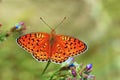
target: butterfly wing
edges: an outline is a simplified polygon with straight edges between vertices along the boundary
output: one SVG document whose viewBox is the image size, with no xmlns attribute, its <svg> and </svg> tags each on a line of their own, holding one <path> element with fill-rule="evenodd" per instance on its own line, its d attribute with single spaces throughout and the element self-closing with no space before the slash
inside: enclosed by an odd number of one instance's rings
<svg viewBox="0 0 120 80">
<path fill-rule="evenodd" d="M 35 59 L 39 61 L 48 61 L 50 57 L 50 46 L 49 48 L 50 44 L 49 43 L 50 35 L 46 33 L 42 33 L 38 32 L 36 33 L 32 33 L 21 36 L 17 39 L 17 43 L 24 49 L 32 54 Z"/>
<path fill-rule="evenodd" d="M 67 60 L 69 57 L 74 56 L 80 54 L 86 50 L 87 49 L 87 45 L 83 42 L 75 38 L 67 36 L 61 35 L 57 35 L 55 38 L 55 42 L 52 47 L 52 53 L 51 60 L 52 62 L 61 63 Z"/>
</svg>

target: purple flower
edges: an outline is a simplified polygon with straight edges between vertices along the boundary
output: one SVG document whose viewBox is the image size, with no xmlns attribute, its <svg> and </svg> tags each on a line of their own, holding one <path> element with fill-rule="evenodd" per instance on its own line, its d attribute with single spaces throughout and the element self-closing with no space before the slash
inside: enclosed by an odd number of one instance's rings
<svg viewBox="0 0 120 80">
<path fill-rule="evenodd" d="M 76 69 L 72 69 L 71 71 L 73 76 L 76 77 L 77 75 L 76 71 L 74 70 Z"/>
<path fill-rule="evenodd" d="M 68 68 L 76 66 L 73 64 L 73 63 L 69 65 Z"/>
<path fill-rule="evenodd" d="M 15 28 L 17 29 L 20 29 L 21 27 L 21 25 L 19 24 L 15 24 Z"/>
<path fill-rule="evenodd" d="M 88 75 L 88 79 L 90 79 L 97 80 L 94 78 L 97 78 L 93 75 Z"/>
<path fill-rule="evenodd" d="M 20 25 L 24 25 L 24 22 L 19 22 Z"/>
<path fill-rule="evenodd" d="M 87 70 L 91 70 L 92 68 L 92 64 L 87 64 L 86 68 Z"/>
</svg>

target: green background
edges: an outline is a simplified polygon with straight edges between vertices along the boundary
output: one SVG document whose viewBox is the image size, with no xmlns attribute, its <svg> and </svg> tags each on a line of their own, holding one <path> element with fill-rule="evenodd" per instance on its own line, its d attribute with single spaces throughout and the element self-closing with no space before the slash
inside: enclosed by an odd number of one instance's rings
<svg viewBox="0 0 120 80">
<path fill-rule="evenodd" d="M 52 31 L 38 18 L 42 17 L 53 29 L 57 24 L 61 23 L 60 22 L 65 15 L 67 18 L 56 30 L 56 34 L 60 34 L 72 36 L 78 38 L 83 41 L 88 45 L 88 49 L 85 54 L 77 56 L 75 58 L 78 63 L 82 63 L 86 64 L 91 63 L 93 64 L 93 69 L 92 74 L 96 75 L 96 80 L 120 80 L 120 26 L 120 1 L 118 0 L 0 0 L 0 22 L 3 26 L 0 29 L 1 33 L 5 33 L 8 31 L 17 23 L 21 21 L 25 22 L 26 26 L 27 24 L 27 30 L 23 33 L 38 32 L 45 32 L 49 33 Z M 41 76 L 40 75 L 46 64 L 47 63 L 38 62 L 31 57 L 31 55 L 19 47 L 16 43 L 16 38 L 20 36 L 21 35 L 13 34 L 11 36 L 7 38 L 4 42 L 0 43 L 0 80 L 46 80 L 50 76 L 52 72 L 56 71 L 60 66 L 60 64 L 56 64 L 52 63 L 47 70 L 47 77 L 41 78 Z"/>
</svg>

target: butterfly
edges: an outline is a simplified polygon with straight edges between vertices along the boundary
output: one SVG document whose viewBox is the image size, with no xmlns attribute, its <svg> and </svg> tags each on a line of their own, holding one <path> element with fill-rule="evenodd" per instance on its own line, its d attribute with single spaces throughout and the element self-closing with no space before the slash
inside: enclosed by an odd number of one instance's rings
<svg viewBox="0 0 120 80">
<path fill-rule="evenodd" d="M 85 43 L 78 39 L 70 36 L 62 35 L 57 35 L 55 31 L 56 28 L 52 29 L 50 26 L 51 30 L 51 33 L 50 34 L 42 32 L 35 32 L 23 35 L 18 38 L 17 37 L 17 41 L 18 45 L 19 45 L 24 49 L 30 53 L 31 53 L 34 58 L 38 61 L 47 62 L 45 61 L 50 61 L 56 63 L 60 63 L 64 62 L 70 57 L 83 53 L 87 49 L 87 45 Z M 43 20 L 42 18 L 41 18 L 44 23 L 46 24 Z M 49 26 L 48 23 L 47 25 Z"/>
</svg>

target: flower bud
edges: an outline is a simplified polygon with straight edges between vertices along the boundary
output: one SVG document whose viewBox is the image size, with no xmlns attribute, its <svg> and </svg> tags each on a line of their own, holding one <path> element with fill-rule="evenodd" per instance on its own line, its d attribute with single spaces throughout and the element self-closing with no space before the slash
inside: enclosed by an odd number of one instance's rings
<svg viewBox="0 0 120 80">
<path fill-rule="evenodd" d="M 20 25 L 24 25 L 24 22 L 19 22 Z"/>
<path fill-rule="evenodd" d="M 92 64 L 87 64 L 86 68 L 87 70 L 91 70 L 92 68 Z"/>
<path fill-rule="evenodd" d="M 16 24 L 15 27 L 17 29 L 21 29 L 21 25 L 20 24 Z"/>
<path fill-rule="evenodd" d="M 75 70 L 76 69 L 71 69 L 71 72 L 74 77 L 78 76 L 77 75 L 77 74 Z"/>
</svg>

